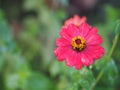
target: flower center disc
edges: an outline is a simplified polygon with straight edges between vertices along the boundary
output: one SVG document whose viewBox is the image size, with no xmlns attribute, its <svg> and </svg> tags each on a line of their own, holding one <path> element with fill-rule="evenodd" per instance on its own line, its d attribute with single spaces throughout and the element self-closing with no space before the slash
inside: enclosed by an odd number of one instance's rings
<svg viewBox="0 0 120 90">
<path fill-rule="evenodd" d="M 86 47 L 86 43 L 85 39 L 79 36 L 72 38 L 72 44 L 71 44 L 73 49 L 77 51 L 81 51 Z"/>
<path fill-rule="evenodd" d="M 75 42 L 77 45 L 81 44 L 81 40 L 80 39 L 76 39 L 78 40 L 75 40 Z"/>
</svg>

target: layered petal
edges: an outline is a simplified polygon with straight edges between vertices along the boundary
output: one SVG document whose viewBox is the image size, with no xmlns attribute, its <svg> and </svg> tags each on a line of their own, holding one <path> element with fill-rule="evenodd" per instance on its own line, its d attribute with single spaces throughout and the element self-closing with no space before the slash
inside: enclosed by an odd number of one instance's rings
<svg viewBox="0 0 120 90">
<path fill-rule="evenodd" d="M 70 51 L 72 52 L 69 52 L 66 58 L 66 65 L 69 66 L 74 66 L 75 64 L 76 56 L 76 52 L 74 51 Z"/>
<path fill-rule="evenodd" d="M 82 52 L 81 55 L 81 60 L 84 65 L 87 66 L 91 65 L 93 63 L 93 59 L 91 55 L 90 57 L 90 54 L 86 52 Z"/>
<path fill-rule="evenodd" d="M 59 46 L 70 46 L 70 44 L 71 42 L 63 38 L 60 38 L 56 40 L 56 45 Z"/>
<path fill-rule="evenodd" d="M 78 70 L 82 68 L 82 65 L 81 56 L 80 52 L 79 55 L 77 52 L 75 62 L 75 68 Z"/>
<path fill-rule="evenodd" d="M 79 15 L 74 15 L 73 18 L 71 18 L 65 21 L 63 28 L 64 27 L 65 27 L 71 24 L 73 24 L 77 26 L 79 26 L 83 23 L 86 22 L 87 18 L 85 16 L 81 17 L 77 16 Z"/>
<path fill-rule="evenodd" d="M 79 35 L 80 33 L 79 29 L 73 24 L 71 24 L 66 27 L 68 28 L 62 28 L 60 32 L 61 37 L 65 38 L 67 40 L 71 41 L 72 38 Z"/>
<path fill-rule="evenodd" d="M 93 58 L 94 59 L 98 59 L 102 57 L 105 51 L 104 48 L 98 45 L 91 45 L 87 46 L 87 48 L 85 50 L 85 52 L 89 53 Z"/>
<path fill-rule="evenodd" d="M 71 41 L 72 37 L 71 31 L 70 33 L 69 30 L 66 28 L 62 28 L 60 32 L 61 37 L 62 37 L 67 40 L 70 41 Z"/>
<path fill-rule="evenodd" d="M 91 26 L 85 23 L 82 23 L 79 27 L 80 34 L 79 35 L 83 37 L 87 37 L 85 36 L 89 33 Z"/>
<path fill-rule="evenodd" d="M 71 53 L 70 48 L 71 47 L 59 47 L 55 50 L 54 51 L 54 52 L 58 60 L 58 61 L 62 61 L 65 60 L 68 54 Z"/>
<path fill-rule="evenodd" d="M 92 35 L 86 40 L 88 45 L 96 45 L 97 44 L 98 45 L 102 43 L 102 39 L 101 36 L 97 34 L 94 34 Z"/>
<path fill-rule="evenodd" d="M 97 33 L 98 29 L 97 31 L 97 28 L 92 28 L 89 32 L 87 36 L 85 38 L 87 42 L 88 45 L 92 45 L 101 44 L 102 43 L 102 39 L 100 35 L 98 34 Z"/>
</svg>

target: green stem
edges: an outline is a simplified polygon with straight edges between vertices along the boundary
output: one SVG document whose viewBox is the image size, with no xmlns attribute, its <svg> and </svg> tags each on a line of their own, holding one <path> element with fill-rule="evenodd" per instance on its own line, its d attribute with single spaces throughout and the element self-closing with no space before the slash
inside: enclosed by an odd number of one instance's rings
<svg viewBox="0 0 120 90">
<path fill-rule="evenodd" d="M 119 37 L 119 35 L 117 34 L 114 39 L 112 47 L 107 57 L 106 58 L 107 62 L 106 63 L 109 61 L 112 55 L 118 41 Z M 105 70 L 104 66 L 103 68 L 98 75 L 96 79 L 92 85 L 90 89 L 90 90 L 94 90 L 95 87 L 98 82 L 102 76 L 104 72 L 104 68 Z"/>
<path fill-rule="evenodd" d="M 116 35 L 114 39 L 114 41 L 111 49 L 109 54 L 108 55 L 107 60 L 111 60 L 110 59 L 115 48 L 119 38 L 119 35 Z"/>
</svg>

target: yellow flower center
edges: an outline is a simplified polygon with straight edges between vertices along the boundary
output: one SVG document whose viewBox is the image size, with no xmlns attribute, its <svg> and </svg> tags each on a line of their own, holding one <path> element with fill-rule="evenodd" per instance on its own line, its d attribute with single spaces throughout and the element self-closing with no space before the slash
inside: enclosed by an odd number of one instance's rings
<svg viewBox="0 0 120 90">
<path fill-rule="evenodd" d="M 80 26 L 80 23 L 78 23 L 74 24 L 78 27 Z"/>
<path fill-rule="evenodd" d="M 72 39 L 72 43 L 71 44 L 73 49 L 77 51 L 81 51 L 86 47 L 86 43 L 85 39 L 80 36 L 78 36 L 73 38 Z"/>
</svg>

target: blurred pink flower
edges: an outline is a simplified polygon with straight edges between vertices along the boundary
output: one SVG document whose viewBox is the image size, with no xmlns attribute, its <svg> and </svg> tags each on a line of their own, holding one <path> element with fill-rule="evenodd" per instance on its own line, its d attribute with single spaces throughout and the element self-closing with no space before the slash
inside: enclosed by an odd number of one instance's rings
<svg viewBox="0 0 120 90">
<path fill-rule="evenodd" d="M 102 39 L 100 35 L 96 32 L 98 31 L 96 27 L 90 28 L 92 27 L 87 24 L 88 23 L 83 23 L 79 26 L 73 25 L 77 22 L 74 22 L 74 24 L 70 24 L 67 26 L 61 29 L 60 33 L 61 37 L 56 40 L 57 49 L 54 52 L 58 60 L 58 61 L 62 61 L 64 60 L 66 61 L 66 65 L 72 67 L 70 66 L 74 66 L 77 70 L 81 69 L 82 65 L 88 66 L 92 64 L 94 61 L 95 60 L 101 58 L 104 53 L 104 48 L 99 45 L 102 43 Z"/>
<path fill-rule="evenodd" d="M 64 22 L 64 26 L 62 27 L 65 27 L 70 24 L 76 24 L 74 25 L 78 26 L 83 23 L 86 22 L 87 18 L 85 16 L 81 17 L 80 18 L 77 14 L 73 16 L 74 17 L 67 20 Z"/>
</svg>

